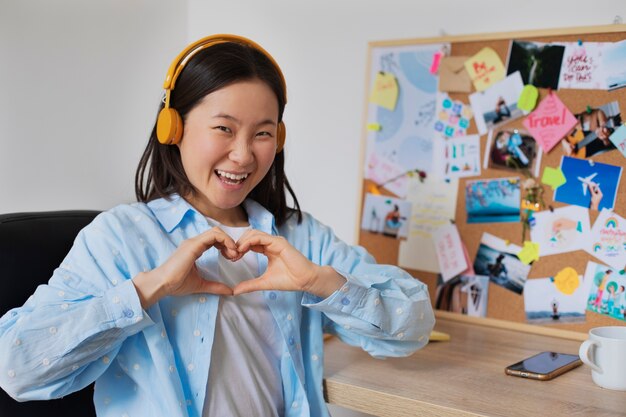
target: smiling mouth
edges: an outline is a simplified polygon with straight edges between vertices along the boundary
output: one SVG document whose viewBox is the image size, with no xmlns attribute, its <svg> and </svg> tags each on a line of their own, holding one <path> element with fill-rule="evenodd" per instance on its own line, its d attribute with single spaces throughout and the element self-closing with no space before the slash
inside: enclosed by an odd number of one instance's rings
<svg viewBox="0 0 626 417">
<path fill-rule="evenodd" d="M 228 184 L 234 185 L 239 184 L 246 180 L 249 175 L 248 173 L 240 174 L 235 174 L 224 171 L 219 170 L 215 170 L 216 175 L 220 178 L 220 180 Z"/>
</svg>

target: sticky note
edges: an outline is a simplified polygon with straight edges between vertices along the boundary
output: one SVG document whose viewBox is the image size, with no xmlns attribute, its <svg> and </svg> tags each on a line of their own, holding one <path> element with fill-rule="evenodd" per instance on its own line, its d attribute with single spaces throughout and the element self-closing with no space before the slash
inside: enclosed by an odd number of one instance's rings
<svg viewBox="0 0 626 417">
<path fill-rule="evenodd" d="M 376 123 L 368 123 L 366 127 L 368 131 L 379 131 L 383 128 L 382 127 L 380 124 Z"/>
<path fill-rule="evenodd" d="M 397 79 L 392 73 L 386 72 L 378 72 L 375 78 L 373 88 L 370 97 L 370 102 L 378 105 L 392 111 L 394 110 L 397 102 L 399 89 Z"/>
<path fill-rule="evenodd" d="M 545 167 L 541 180 L 542 183 L 548 185 L 554 189 L 555 189 L 564 184 L 565 184 L 567 180 L 562 171 L 559 167 L 555 168 L 549 167 Z"/>
<path fill-rule="evenodd" d="M 497 53 L 491 48 L 485 47 L 465 62 L 465 67 L 477 91 L 483 91 L 493 84 L 505 78 L 506 72 L 502 62 Z"/>
<path fill-rule="evenodd" d="M 534 261 L 539 260 L 539 245 L 540 244 L 528 241 L 525 241 L 522 249 L 517 255 L 522 262 L 527 265 Z"/>
<path fill-rule="evenodd" d="M 531 85 L 525 85 L 519 98 L 517 105 L 518 108 L 524 111 L 529 112 L 533 110 L 536 106 L 539 94 L 538 90 L 535 86 Z"/>
<path fill-rule="evenodd" d="M 433 58 L 429 72 L 434 75 L 438 72 L 441 60 L 444 56 L 443 52 L 439 51 L 433 54 Z"/>
<path fill-rule="evenodd" d="M 611 134 L 609 138 L 619 151 L 626 157 L 626 125 L 622 125 Z"/>
<path fill-rule="evenodd" d="M 574 126 L 578 121 L 558 97 L 554 92 L 542 100 L 537 107 L 523 122 L 524 125 L 542 148 L 544 152 L 549 152 Z"/>
<path fill-rule="evenodd" d="M 557 290 L 567 295 L 572 295 L 579 286 L 580 282 L 578 274 L 572 267 L 567 267 L 558 272 L 554 279 L 554 284 Z"/>
</svg>

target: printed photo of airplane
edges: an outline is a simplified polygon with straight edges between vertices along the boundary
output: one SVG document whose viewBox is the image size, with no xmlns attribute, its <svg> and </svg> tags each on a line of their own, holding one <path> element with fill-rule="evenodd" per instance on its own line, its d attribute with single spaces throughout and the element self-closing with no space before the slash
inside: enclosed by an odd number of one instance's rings
<svg viewBox="0 0 626 417">
<path fill-rule="evenodd" d="M 592 189 L 595 187 L 599 186 L 599 183 L 593 182 L 592 179 L 597 175 L 597 171 L 589 176 L 583 177 L 578 176 L 577 179 L 582 182 L 581 183 L 583 190 L 583 195 L 587 195 L 587 188 Z"/>
</svg>

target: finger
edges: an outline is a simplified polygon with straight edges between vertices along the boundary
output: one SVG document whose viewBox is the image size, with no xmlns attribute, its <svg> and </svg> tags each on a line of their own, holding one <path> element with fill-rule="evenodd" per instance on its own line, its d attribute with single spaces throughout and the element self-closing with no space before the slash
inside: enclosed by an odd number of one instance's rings
<svg viewBox="0 0 626 417">
<path fill-rule="evenodd" d="M 233 295 L 238 295 L 252 292 L 272 289 L 268 281 L 262 277 L 258 278 L 244 281 L 236 285 L 233 289 Z"/>
<path fill-rule="evenodd" d="M 240 252 L 245 252 L 249 250 L 253 246 L 263 246 L 268 248 L 280 238 L 275 236 L 272 236 L 262 232 L 256 231 L 251 232 L 253 233 L 246 233 L 239 239 L 237 243 L 237 247 Z"/>
</svg>

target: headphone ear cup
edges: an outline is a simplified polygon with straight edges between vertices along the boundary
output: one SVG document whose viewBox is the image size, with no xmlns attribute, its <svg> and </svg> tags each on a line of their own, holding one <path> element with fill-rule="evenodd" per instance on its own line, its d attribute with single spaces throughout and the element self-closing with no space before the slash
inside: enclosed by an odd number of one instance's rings
<svg viewBox="0 0 626 417">
<path fill-rule="evenodd" d="M 173 145 L 178 143 L 182 137 L 183 127 L 182 119 L 178 112 L 174 108 L 164 107 L 159 113 L 157 121 L 157 136 L 159 143 L 167 145 Z"/>
<path fill-rule="evenodd" d="M 281 121 L 278 125 L 277 128 L 277 146 L 276 153 L 280 153 L 283 149 L 285 143 L 286 135 L 286 128 L 284 122 Z"/>
</svg>

